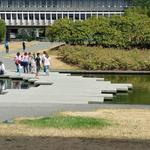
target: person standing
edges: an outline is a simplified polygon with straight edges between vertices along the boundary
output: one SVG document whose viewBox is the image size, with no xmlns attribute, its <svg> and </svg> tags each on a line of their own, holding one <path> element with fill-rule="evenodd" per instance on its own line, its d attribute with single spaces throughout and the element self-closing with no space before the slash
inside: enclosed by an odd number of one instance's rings
<svg viewBox="0 0 150 150">
<path fill-rule="evenodd" d="M 26 49 L 26 45 L 25 41 L 22 42 L 23 51 L 24 53 Z"/>
<path fill-rule="evenodd" d="M 9 43 L 6 39 L 5 44 L 6 53 L 9 53 Z"/>
<path fill-rule="evenodd" d="M 46 71 L 44 65 L 45 58 L 47 54 L 47 52 L 45 51 L 43 51 L 43 55 L 41 57 L 41 63 L 44 70 L 44 73 L 46 73 Z"/>
<path fill-rule="evenodd" d="M 31 53 L 29 51 L 28 56 L 29 64 L 28 65 L 29 69 L 29 73 L 31 73 L 32 69 L 31 63 L 32 57 Z"/>
<path fill-rule="evenodd" d="M 44 63 L 43 61 L 44 65 L 44 68 L 46 75 L 49 75 L 50 64 L 51 65 L 49 56 L 46 52 L 44 59 Z"/>
<path fill-rule="evenodd" d="M 17 73 L 21 74 L 20 73 L 20 69 L 19 65 L 21 64 L 21 59 L 20 52 L 17 52 L 17 53 L 14 59 L 16 67 Z"/>
<path fill-rule="evenodd" d="M 27 53 L 25 52 L 23 56 L 23 65 L 24 73 L 28 73 L 29 72 L 28 69 L 29 61 L 29 57 Z"/>
<path fill-rule="evenodd" d="M 36 66 L 36 78 L 39 78 L 39 73 L 41 66 L 41 60 L 40 53 L 37 53 L 37 57 L 35 58 Z"/>
</svg>

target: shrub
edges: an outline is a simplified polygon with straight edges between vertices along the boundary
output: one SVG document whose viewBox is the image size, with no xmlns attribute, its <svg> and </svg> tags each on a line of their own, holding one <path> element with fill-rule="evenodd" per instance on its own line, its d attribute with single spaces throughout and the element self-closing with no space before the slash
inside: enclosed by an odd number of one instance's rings
<svg viewBox="0 0 150 150">
<path fill-rule="evenodd" d="M 61 48 L 60 49 L 60 53 L 59 53 L 63 61 L 69 64 L 77 65 L 78 66 L 82 69 L 89 70 L 150 70 L 150 51 L 146 50 L 141 50 L 135 49 L 128 51 L 130 50 L 111 49 L 98 47 L 78 46 L 65 46 Z"/>
</svg>

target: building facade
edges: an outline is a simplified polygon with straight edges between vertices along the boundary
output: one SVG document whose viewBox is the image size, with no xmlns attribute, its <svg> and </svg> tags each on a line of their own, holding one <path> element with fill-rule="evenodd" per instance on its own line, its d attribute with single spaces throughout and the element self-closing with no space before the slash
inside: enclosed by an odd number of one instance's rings
<svg viewBox="0 0 150 150">
<path fill-rule="evenodd" d="M 46 26 L 53 23 L 55 20 L 60 19 L 66 18 L 74 20 L 84 20 L 92 16 L 100 17 L 101 16 L 122 15 L 125 8 L 126 8 L 131 5 L 130 0 L 0 0 L 0 19 L 1 19 L 5 20 L 7 26 L 11 27 L 16 26 L 14 27 L 25 26 L 36 26 L 38 27 L 42 26 Z"/>
</svg>

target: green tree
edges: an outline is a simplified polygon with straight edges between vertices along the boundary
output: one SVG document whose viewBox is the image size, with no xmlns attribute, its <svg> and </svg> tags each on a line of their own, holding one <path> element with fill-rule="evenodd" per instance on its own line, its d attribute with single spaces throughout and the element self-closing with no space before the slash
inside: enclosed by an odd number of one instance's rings
<svg viewBox="0 0 150 150">
<path fill-rule="evenodd" d="M 150 0 L 132 0 L 134 5 L 137 6 L 141 6 L 144 7 L 142 6 L 146 7 L 150 7 Z"/>
<path fill-rule="evenodd" d="M 6 34 L 6 25 L 4 21 L 2 20 L 0 20 L 0 41 L 1 43 L 4 39 Z"/>
<path fill-rule="evenodd" d="M 23 28 L 18 30 L 17 38 L 24 40 L 26 40 L 31 41 L 36 39 L 36 29 L 27 29 Z"/>
</svg>

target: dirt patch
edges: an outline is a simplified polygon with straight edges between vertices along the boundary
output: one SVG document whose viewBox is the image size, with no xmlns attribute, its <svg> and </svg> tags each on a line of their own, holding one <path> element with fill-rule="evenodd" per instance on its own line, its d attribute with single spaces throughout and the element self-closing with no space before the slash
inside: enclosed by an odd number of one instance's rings
<svg viewBox="0 0 150 150">
<path fill-rule="evenodd" d="M 76 150 L 74 149 L 83 150 L 92 150 L 90 149 L 99 150 L 121 150 L 119 149 L 126 150 L 149 150 L 150 144 L 150 132 L 149 128 L 150 122 L 150 109 L 102 109 L 104 110 L 99 110 L 91 112 L 64 112 L 63 115 L 80 116 L 87 116 L 99 118 L 103 118 L 111 120 L 114 124 L 113 126 L 100 129 L 75 129 L 71 130 L 71 129 L 37 128 L 33 128 L 26 126 L 16 124 L 4 125 L 0 125 L 0 149 L 16 150 L 20 149 L 27 150 L 31 149 L 34 150 L 47 150 L 51 149 L 56 150 L 60 149 L 71 150 Z"/>
<path fill-rule="evenodd" d="M 72 70 L 72 69 L 75 70 L 80 69 L 78 67 L 69 65 L 61 61 L 59 57 L 55 55 L 50 55 L 50 56 L 52 60 L 52 69 L 59 69 Z"/>
</svg>

